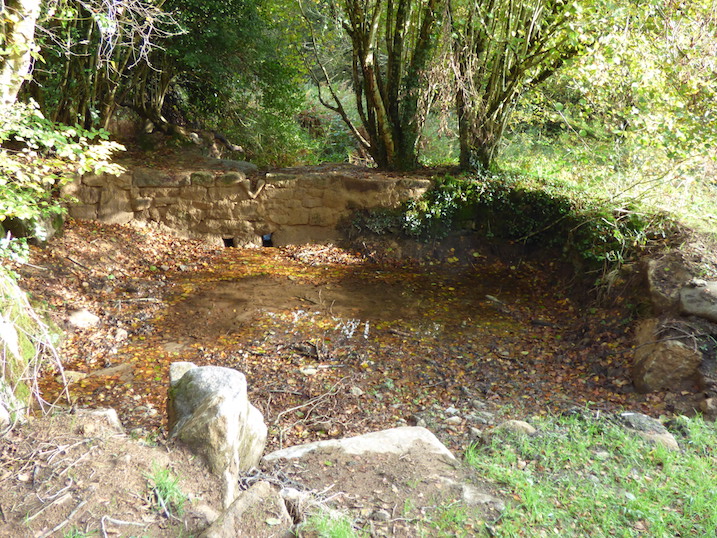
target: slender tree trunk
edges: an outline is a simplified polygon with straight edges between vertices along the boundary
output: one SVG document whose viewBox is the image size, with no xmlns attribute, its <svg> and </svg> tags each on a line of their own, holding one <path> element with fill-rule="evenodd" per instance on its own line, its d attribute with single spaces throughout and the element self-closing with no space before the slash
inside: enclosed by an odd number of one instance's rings
<svg viewBox="0 0 717 538">
<path fill-rule="evenodd" d="M 344 27 L 351 39 L 353 51 L 352 77 L 358 113 L 368 138 L 366 148 L 379 168 L 394 170 L 409 170 L 418 167 L 417 143 L 419 138 L 424 110 L 420 106 L 423 91 L 423 74 L 432 59 L 436 44 L 435 32 L 439 8 L 445 0 L 377 0 L 373 3 L 362 0 L 345 0 L 344 9 L 347 19 Z"/>
<path fill-rule="evenodd" d="M 40 10 L 41 0 L 6 0 L 4 9 L 0 14 L 0 27 L 4 41 L 2 45 L 6 52 L 0 56 L 2 63 L 0 69 L 0 106 L 7 106 L 13 104 L 22 84 L 30 74 L 32 59 L 31 55 L 34 45 L 35 26 Z"/>
</svg>

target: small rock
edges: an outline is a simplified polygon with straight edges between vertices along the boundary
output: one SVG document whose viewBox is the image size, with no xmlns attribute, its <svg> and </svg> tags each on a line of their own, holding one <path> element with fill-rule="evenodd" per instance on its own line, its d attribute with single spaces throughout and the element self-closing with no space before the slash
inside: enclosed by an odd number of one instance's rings
<svg viewBox="0 0 717 538">
<path fill-rule="evenodd" d="M 476 423 L 486 425 L 493 424 L 495 420 L 495 414 L 485 411 L 478 411 L 466 417 L 470 420 Z"/>
<path fill-rule="evenodd" d="M 446 414 L 451 415 L 455 415 L 459 413 L 459 411 L 456 407 L 452 406 L 449 406 L 445 411 Z"/>
<path fill-rule="evenodd" d="M 207 524 L 204 525 L 200 525 L 205 527 L 210 525 L 216 521 L 220 514 L 206 503 L 201 503 L 196 506 L 191 510 L 192 514 L 199 518 Z"/>
<path fill-rule="evenodd" d="M 290 513 L 298 515 L 304 514 L 313 501 L 313 498 L 310 492 L 306 491 L 300 491 L 294 488 L 286 487 L 279 491 L 279 494 L 285 503 Z"/>
<path fill-rule="evenodd" d="M 416 426 L 426 428 L 427 426 L 425 419 L 421 418 L 419 418 L 416 423 Z"/>
<path fill-rule="evenodd" d="M 190 271 L 191 268 L 189 266 L 182 264 L 181 263 L 178 267 L 180 271 L 185 272 Z"/>
<path fill-rule="evenodd" d="M 505 510 L 505 505 L 503 501 L 488 494 L 482 492 L 474 486 L 469 484 L 462 484 L 462 494 L 463 500 L 468 506 L 485 505 L 501 512 Z"/>
<path fill-rule="evenodd" d="M 699 407 L 702 412 L 709 417 L 717 417 L 717 398 L 713 397 L 714 398 L 707 398 L 700 402 Z"/>
<path fill-rule="evenodd" d="M 312 376 L 317 374 L 318 370 L 312 367 L 309 367 L 300 369 L 301 373 L 307 376 Z"/>
<path fill-rule="evenodd" d="M 365 393 L 360 387 L 356 386 L 351 386 L 349 390 L 350 394 L 356 397 L 359 397 L 365 394 Z"/>
<path fill-rule="evenodd" d="M 118 328 L 116 329 L 114 337 L 115 341 L 119 342 L 123 341 L 127 339 L 129 335 L 128 331 L 122 328 Z"/>
<path fill-rule="evenodd" d="M 602 461 L 609 459 L 611 456 L 610 452 L 604 451 L 599 451 L 594 454 L 595 459 Z"/>
<path fill-rule="evenodd" d="M 679 450 L 679 446 L 673 435 L 657 420 L 644 414 L 631 412 L 620 413 L 619 417 L 625 427 L 635 432 L 641 437 L 649 442 L 661 445 L 671 450 Z"/>
<path fill-rule="evenodd" d="M 463 419 L 459 416 L 452 416 L 445 419 L 444 418 L 444 423 L 448 424 L 449 425 L 459 425 L 462 423 Z"/>
<path fill-rule="evenodd" d="M 124 428 L 121 423 L 115 410 L 111 408 L 99 408 L 97 409 L 77 409 L 76 414 L 86 436 L 93 435 L 100 433 L 117 434 L 124 434 Z"/>
<path fill-rule="evenodd" d="M 186 345 L 179 342 L 166 342 L 161 346 L 164 350 L 170 353 L 180 353 L 186 349 Z"/>
<path fill-rule="evenodd" d="M 71 313 L 68 319 L 68 323 L 73 327 L 81 329 L 84 329 L 96 326 L 101 319 L 84 308 L 80 310 L 76 310 Z"/>
<path fill-rule="evenodd" d="M 71 384 L 76 383 L 81 380 L 87 377 L 87 373 L 81 372 L 68 370 L 64 370 L 64 377 L 68 385 Z M 56 376 L 56 381 L 59 383 L 63 383 L 62 374 Z"/>
<path fill-rule="evenodd" d="M 370 518 L 374 521 L 383 522 L 391 520 L 391 515 L 388 511 L 383 509 L 379 509 L 371 513 Z"/>
<path fill-rule="evenodd" d="M 471 426 L 469 429 L 471 436 L 476 439 L 481 439 L 483 434 L 481 430 L 477 428 Z"/>
<path fill-rule="evenodd" d="M 499 425 L 496 429 L 497 430 L 509 431 L 515 433 L 527 435 L 534 435 L 537 431 L 535 428 L 526 422 L 517 420 L 508 420 Z"/>
</svg>

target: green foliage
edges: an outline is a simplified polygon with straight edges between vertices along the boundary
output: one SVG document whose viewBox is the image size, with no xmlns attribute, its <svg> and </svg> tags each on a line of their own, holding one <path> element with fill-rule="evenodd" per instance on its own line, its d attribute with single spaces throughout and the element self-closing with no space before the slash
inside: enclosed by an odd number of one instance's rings
<svg viewBox="0 0 717 538">
<path fill-rule="evenodd" d="M 503 434 L 495 436 L 486 447 L 471 447 L 466 453 L 466 461 L 478 470 L 480 475 L 496 482 L 507 499 L 513 498 L 492 531 L 501 536 L 519 536 L 528 527 L 534 535 L 585 536 L 713 536 L 717 528 L 717 514 L 711 505 L 716 494 L 717 466 L 714 450 L 717 434 L 714 425 L 699 419 L 676 418 L 675 433 L 683 450 L 673 451 L 650 444 L 606 418 L 593 416 L 586 412 L 577 416 L 537 419 L 533 421 L 540 433 L 534 436 Z"/>
<path fill-rule="evenodd" d="M 181 490 L 179 486 L 179 478 L 174 476 L 169 469 L 160 467 L 153 463 L 152 474 L 145 475 L 148 481 L 153 503 L 157 511 L 169 517 L 173 517 L 177 515 L 182 515 L 187 496 Z"/>
<path fill-rule="evenodd" d="M 171 38 L 166 54 L 171 66 L 166 69 L 175 74 L 173 89 L 176 105 L 187 120 L 225 133 L 229 139 L 239 141 L 258 165 L 285 166 L 310 161 L 313 150 L 311 141 L 295 120 L 304 103 L 301 87 L 300 66 L 292 46 L 273 18 L 279 7 L 267 0 L 213 0 L 209 2 L 180 0 L 172 0 L 163 7 L 174 12 L 187 33 Z"/>
<path fill-rule="evenodd" d="M 90 171 L 99 172 L 119 173 L 122 168 L 109 162 L 112 153 L 123 148 L 118 144 L 107 140 L 108 136 L 105 131 L 92 131 L 56 124 L 44 118 L 33 102 L 28 104 L 18 103 L 8 107 L 0 107 L 0 209 L 0 226 L 5 219 L 15 218 L 29 222 L 39 231 L 38 224 L 41 220 L 64 212 L 58 198 L 60 188 L 79 174 Z M 21 257 L 25 252 L 23 247 L 14 244 L 7 236 L 0 245 L 0 256 Z"/>
<path fill-rule="evenodd" d="M 520 95 L 549 78 L 568 60 L 581 53 L 600 31 L 600 2 L 548 1 L 517 2 L 512 0 L 499 0 L 488 4 L 473 2 L 451 4 L 451 25 L 454 66 L 458 80 L 456 91 L 461 143 L 460 166 L 465 170 L 477 168 L 487 170 L 491 165 L 511 112 Z"/>
<path fill-rule="evenodd" d="M 509 126 L 500 164 L 502 168 L 565 181 L 589 195 L 607 198 L 615 208 L 638 205 L 644 213 L 671 212 L 687 225 L 714 232 L 714 148 L 717 141 L 717 116 L 713 113 L 717 86 L 713 66 L 717 60 L 713 37 L 717 27 L 717 7 L 713 2 L 669 3 L 652 1 L 611 6 L 610 26 L 583 57 L 567 66 L 535 92 L 527 93 L 520 102 Z"/>
<path fill-rule="evenodd" d="M 299 122 L 311 138 L 314 149 L 315 160 L 319 163 L 325 162 L 334 163 L 351 161 L 356 154 L 357 144 L 356 140 L 340 117 L 327 109 L 321 104 L 317 88 L 313 85 L 305 89 L 305 108 L 299 113 Z M 335 88 L 335 91 L 346 104 L 345 111 L 353 121 L 358 121 L 358 114 L 350 99 L 350 91 L 342 86 Z"/>
<path fill-rule="evenodd" d="M 470 230 L 486 237 L 518 242 L 529 245 L 562 249 L 569 258 L 575 254 L 590 264 L 621 262 L 650 238 L 650 234 L 661 233 L 661 217 L 649 219 L 630 206 L 617 208 L 600 199 L 587 199 L 557 183 L 551 184 L 539 183 L 527 176 L 502 173 L 485 173 L 459 179 L 448 176 L 437 181 L 435 186 L 420 199 L 410 201 L 398 210 L 380 209 L 359 213 L 353 218 L 354 229 L 375 234 L 399 233 L 424 241 L 440 239 L 455 231 Z"/>
</svg>

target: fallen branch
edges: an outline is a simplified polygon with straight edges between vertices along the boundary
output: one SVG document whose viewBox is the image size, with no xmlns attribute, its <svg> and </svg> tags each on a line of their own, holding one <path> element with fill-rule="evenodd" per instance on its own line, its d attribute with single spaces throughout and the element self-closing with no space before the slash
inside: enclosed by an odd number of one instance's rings
<svg viewBox="0 0 717 538">
<path fill-rule="evenodd" d="M 67 259 L 73 263 L 86 270 L 92 272 L 92 269 L 88 267 L 80 262 L 76 260 L 72 257 L 70 256 L 66 256 Z"/>
<path fill-rule="evenodd" d="M 82 500 L 77 506 L 70 514 L 68 517 L 52 529 L 46 532 L 39 537 L 41 538 L 45 538 L 50 536 L 64 527 L 77 513 L 87 502 L 87 500 Z"/>
</svg>

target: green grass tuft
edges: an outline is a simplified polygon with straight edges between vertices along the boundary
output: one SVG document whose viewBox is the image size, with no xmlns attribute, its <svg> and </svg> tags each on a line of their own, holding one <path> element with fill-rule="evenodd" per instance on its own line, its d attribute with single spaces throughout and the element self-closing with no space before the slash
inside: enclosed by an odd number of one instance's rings
<svg viewBox="0 0 717 538">
<path fill-rule="evenodd" d="M 184 514 L 183 513 L 184 506 L 187 500 L 187 496 L 182 492 L 179 486 L 179 478 L 174 476 L 168 468 L 161 468 L 153 464 L 152 473 L 145 476 L 149 482 L 150 492 L 156 511 L 165 515 L 169 518 Z"/>
<path fill-rule="evenodd" d="M 363 535 L 354 529 L 352 520 L 344 514 L 322 510 L 308 517 L 304 523 L 302 523 L 299 530 L 301 535 L 316 536 L 320 538 L 356 538 Z"/>
</svg>

